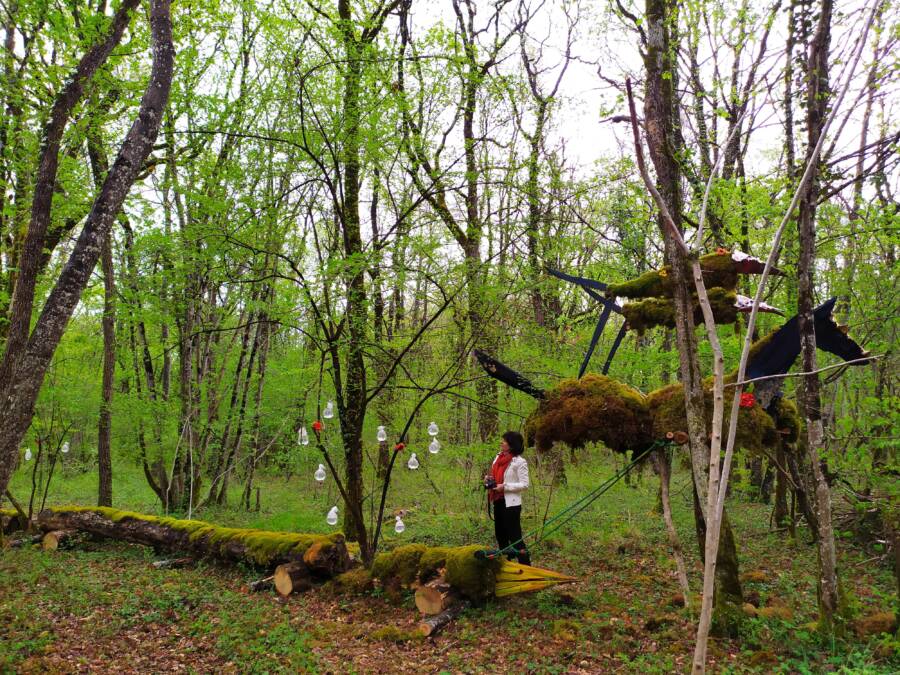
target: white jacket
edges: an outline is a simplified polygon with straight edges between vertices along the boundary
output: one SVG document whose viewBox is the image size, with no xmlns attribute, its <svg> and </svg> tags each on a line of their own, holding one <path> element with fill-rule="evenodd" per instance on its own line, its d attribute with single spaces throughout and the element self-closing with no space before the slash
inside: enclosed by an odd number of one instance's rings
<svg viewBox="0 0 900 675">
<path fill-rule="evenodd" d="M 505 471 L 503 483 L 504 487 L 504 496 L 506 506 L 518 506 L 522 504 L 522 500 L 521 493 L 529 487 L 529 472 L 527 462 L 522 456 L 514 456 Z"/>
</svg>

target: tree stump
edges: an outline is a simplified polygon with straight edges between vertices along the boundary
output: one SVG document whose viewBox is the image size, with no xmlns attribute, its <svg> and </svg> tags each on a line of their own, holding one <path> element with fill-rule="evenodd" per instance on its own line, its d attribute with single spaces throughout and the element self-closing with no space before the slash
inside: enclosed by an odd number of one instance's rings
<svg viewBox="0 0 900 675">
<path fill-rule="evenodd" d="M 280 565 L 276 568 L 273 576 L 275 588 L 280 595 L 286 597 L 293 593 L 307 591 L 313 586 L 309 568 L 302 562 L 293 562 Z"/>
</svg>

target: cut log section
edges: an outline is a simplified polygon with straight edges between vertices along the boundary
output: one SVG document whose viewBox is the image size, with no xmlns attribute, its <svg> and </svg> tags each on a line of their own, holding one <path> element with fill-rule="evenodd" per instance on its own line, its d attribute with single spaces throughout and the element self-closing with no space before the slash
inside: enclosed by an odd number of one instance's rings
<svg viewBox="0 0 900 675">
<path fill-rule="evenodd" d="M 460 601 L 462 597 L 441 576 L 417 588 L 415 594 L 416 605 L 420 612 L 427 615 L 434 615 L 439 614 Z"/>
<path fill-rule="evenodd" d="M 432 637 L 445 627 L 459 615 L 470 603 L 463 601 L 455 604 L 449 607 L 441 613 L 426 618 L 418 624 L 417 629 L 419 633 L 426 637 Z"/>
<path fill-rule="evenodd" d="M 269 590 L 274 588 L 274 575 L 273 575 L 252 582 L 248 584 L 248 590 L 251 592 L 260 592 Z"/>
<path fill-rule="evenodd" d="M 59 549 L 70 548 L 76 545 L 85 539 L 85 534 L 77 530 L 70 529 L 68 530 L 58 530 L 47 532 L 43 537 L 41 543 L 44 551 L 54 551 Z"/>
<path fill-rule="evenodd" d="M 309 568 L 302 562 L 294 562 L 281 565 L 277 567 L 273 576 L 274 584 L 277 591 L 280 595 L 286 597 L 294 593 L 306 591 L 312 588 L 312 580 Z"/>
</svg>

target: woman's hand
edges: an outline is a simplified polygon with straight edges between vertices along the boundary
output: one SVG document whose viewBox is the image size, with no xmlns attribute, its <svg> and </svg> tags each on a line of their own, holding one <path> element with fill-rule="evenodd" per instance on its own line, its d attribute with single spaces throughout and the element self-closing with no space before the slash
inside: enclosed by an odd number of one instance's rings
<svg viewBox="0 0 900 675">
<path fill-rule="evenodd" d="M 505 490 L 505 488 L 504 484 L 498 484 L 495 489 L 497 493 L 503 494 Z"/>
</svg>

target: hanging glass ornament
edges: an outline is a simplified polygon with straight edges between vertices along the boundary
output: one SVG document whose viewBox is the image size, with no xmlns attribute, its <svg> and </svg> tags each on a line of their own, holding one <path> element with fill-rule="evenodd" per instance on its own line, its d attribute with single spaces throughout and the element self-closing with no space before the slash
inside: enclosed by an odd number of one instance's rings
<svg viewBox="0 0 900 675">
<path fill-rule="evenodd" d="M 440 451 L 441 446 L 440 442 L 435 438 L 429 443 L 428 449 L 431 454 L 436 454 Z"/>
<path fill-rule="evenodd" d="M 412 453 L 407 463 L 408 468 L 412 470 L 418 469 L 420 465 L 416 457 L 416 453 Z"/>
<path fill-rule="evenodd" d="M 337 524 L 338 520 L 338 506 L 333 506 L 327 514 L 326 521 L 328 524 L 333 526 Z"/>
<path fill-rule="evenodd" d="M 396 518 L 395 525 L 394 529 L 396 533 L 400 534 L 404 532 L 406 528 L 401 516 L 397 515 Z"/>
<path fill-rule="evenodd" d="M 32 458 L 32 453 L 29 447 L 25 449 L 24 457 L 25 461 L 30 461 Z"/>
<path fill-rule="evenodd" d="M 70 449 L 70 445 L 69 442 L 64 442 L 61 448 L 61 452 L 64 454 L 68 453 Z"/>
<path fill-rule="evenodd" d="M 429 435 L 433 437 L 439 433 L 439 429 L 437 424 L 433 420 L 429 425 L 427 430 Z"/>
<path fill-rule="evenodd" d="M 383 442 L 387 440 L 387 434 L 384 426 L 377 426 L 377 432 L 376 437 L 379 442 Z"/>
<path fill-rule="evenodd" d="M 298 444 L 305 446 L 309 444 L 309 439 L 307 430 L 305 427 L 301 427 L 298 431 L 298 436 L 297 440 Z"/>
<path fill-rule="evenodd" d="M 314 475 L 316 481 L 320 482 L 324 482 L 326 478 L 326 473 L 325 468 L 323 464 L 319 464 L 317 470 Z"/>
<path fill-rule="evenodd" d="M 322 415 L 324 419 L 330 419 L 334 417 L 333 402 L 329 400 L 326 405 L 325 409 L 323 410 Z"/>
</svg>

